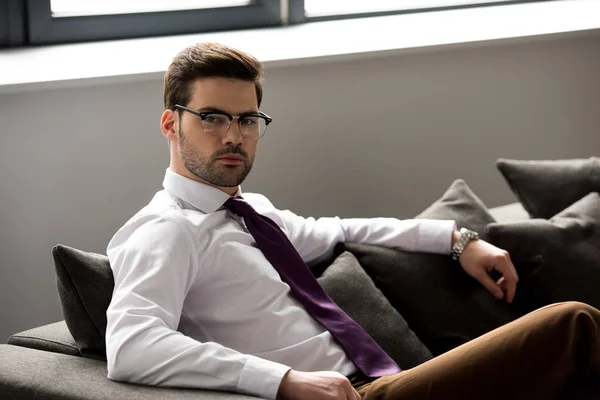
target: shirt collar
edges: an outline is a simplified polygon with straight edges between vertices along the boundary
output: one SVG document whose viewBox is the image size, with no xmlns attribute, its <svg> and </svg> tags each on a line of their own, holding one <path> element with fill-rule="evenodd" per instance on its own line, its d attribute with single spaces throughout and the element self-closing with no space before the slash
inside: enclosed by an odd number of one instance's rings
<svg viewBox="0 0 600 400">
<path fill-rule="evenodd" d="M 167 168 L 163 182 L 164 189 L 172 195 L 188 203 L 194 207 L 208 214 L 217 211 L 231 197 L 226 193 L 210 185 L 187 178 L 174 172 Z M 242 196 L 242 191 L 239 185 L 238 190 L 233 196 Z"/>
</svg>

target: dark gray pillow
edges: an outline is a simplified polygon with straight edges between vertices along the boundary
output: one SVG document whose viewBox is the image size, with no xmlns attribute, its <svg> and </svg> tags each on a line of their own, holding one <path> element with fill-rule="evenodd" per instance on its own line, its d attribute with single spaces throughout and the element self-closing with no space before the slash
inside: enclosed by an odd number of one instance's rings
<svg viewBox="0 0 600 400">
<path fill-rule="evenodd" d="M 414 218 L 421 219 L 431 219 L 456 220 L 458 230 L 463 227 L 479 232 L 485 239 L 484 230 L 488 223 L 496 222 L 484 203 L 479 198 L 469 187 L 465 181 L 460 178 L 454 181 L 441 198 L 436 201 Z"/>
<path fill-rule="evenodd" d="M 492 243 L 505 248 L 511 252 L 513 261 L 520 275 L 520 290 L 529 291 L 539 302 L 539 306 L 565 301 L 581 301 L 600 309 L 600 194 L 592 192 L 549 220 L 535 219 L 525 221 L 499 224 L 491 224 L 486 228 Z"/>
<path fill-rule="evenodd" d="M 105 339 L 105 334 L 107 322 L 106 311 L 110 303 L 114 286 L 114 280 L 107 256 L 83 251 L 59 244 L 52 249 L 56 272 L 58 292 L 65 321 L 73 337 L 82 356 L 100 360 L 106 360 Z"/>
<path fill-rule="evenodd" d="M 522 315 L 518 308 L 494 297 L 478 282 L 465 273 L 457 262 L 453 261 L 449 255 L 438 255 L 406 252 L 394 249 L 370 245 L 343 243 L 336 246 L 336 252 L 349 251 L 355 255 L 360 264 L 391 303 L 406 320 L 409 326 L 435 356 L 465 343 Z M 495 221 L 484 205 L 462 180 L 456 180 L 442 197 L 417 217 L 432 219 L 455 219 L 459 227 L 463 226 L 480 231 L 485 240 L 484 226 Z"/>
<path fill-rule="evenodd" d="M 600 191 L 600 158 L 592 157 L 588 159 L 526 161 L 517 160 L 499 159 L 496 165 L 510 187 L 524 207 L 533 218 L 550 218 L 591 192 Z"/>
<path fill-rule="evenodd" d="M 431 353 L 409 327 L 405 320 L 392 306 L 362 268 L 354 256 L 348 252 L 343 252 L 324 272 L 317 280 L 334 302 L 352 318 L 392 357 L 401 368 L 406 369 L 414 367 L 433 358 Z"/>
</svg>

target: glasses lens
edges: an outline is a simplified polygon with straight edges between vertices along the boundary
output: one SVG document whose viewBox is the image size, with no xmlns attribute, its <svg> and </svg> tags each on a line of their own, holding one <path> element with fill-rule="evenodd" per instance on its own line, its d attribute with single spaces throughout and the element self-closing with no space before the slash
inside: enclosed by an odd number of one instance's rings
<svg viewBox="0 0 600 400">
<path fill-rule="evenodd" d="M 257 139 L 265 133 L 266 129 L 266 122 L 264 118 L 256 116 L 246 116 L 240 120 L 240 125 L 242 132 L 245 136 L 250 138 Z"/>
<path fill-rule="evenodd" d="M 226 132 L 229 126 L 230 122 L 228 118 L 224 115 L 218 114 L 206 114 L 203 120 L 203 126 L 205 133 L 210 134 L 208 135 L 218 136 Z"/>
</svg>

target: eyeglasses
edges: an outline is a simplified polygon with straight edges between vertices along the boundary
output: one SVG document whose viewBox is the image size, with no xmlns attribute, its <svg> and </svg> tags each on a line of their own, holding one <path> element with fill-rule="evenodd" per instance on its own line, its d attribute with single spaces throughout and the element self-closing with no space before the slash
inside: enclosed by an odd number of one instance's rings
<svg viewBox="0 0 600 400">
<path fill-rule="evenodd" d="M 233 116 L 227 113 L 219 111 L 201 112 L 177 104 L 175 107 L 195 115 L 201 118 L 204 132 L 212 136 L 222 136 L 227 132 L 233 119 L 237 119 L 238 125 L 241 133 L 244 138 L 256 140 L 263 136 L 266 131 L 267 125 L 272 122 L 272 118 L 260 111 L 257 113 L 248 113 L 237 116 Z"/>
</svg>

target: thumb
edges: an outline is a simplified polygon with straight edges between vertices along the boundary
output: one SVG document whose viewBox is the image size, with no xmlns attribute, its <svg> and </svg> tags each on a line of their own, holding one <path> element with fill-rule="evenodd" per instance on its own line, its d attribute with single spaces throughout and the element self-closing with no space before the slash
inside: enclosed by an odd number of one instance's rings
<svg viewBox="0 0 600 400">
<path fill-rule="evenodd" d="M 479 276 L 478 279 L 483 286 L 493 295 L 498 299 L 502 299 L 504 297 L 504 293 L 500 286 L 488 275 L 484 273 Z"/>
</svg>

